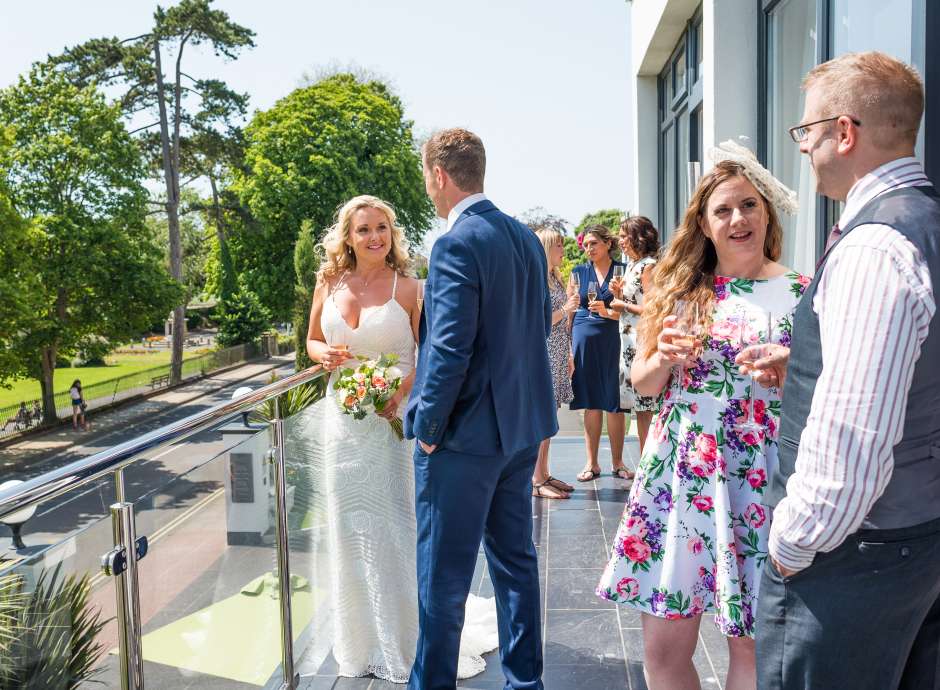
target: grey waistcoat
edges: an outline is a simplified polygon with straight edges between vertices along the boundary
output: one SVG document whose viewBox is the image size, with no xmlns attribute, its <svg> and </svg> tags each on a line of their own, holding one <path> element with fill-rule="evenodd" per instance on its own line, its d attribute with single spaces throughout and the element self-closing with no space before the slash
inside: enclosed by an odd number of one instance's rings
<svg viewBox="0 0 940 690">
<path fill-rule="evenodd" d="M 937 310 L 932 320 L 915 367 L 906 407 L 902 439 L 893 449 L 894 471 L 884 494 L 877 500 L 863 523 L 864 528 L 887 529 L 906 527 L 940 518 L 940 326 Z M 783 398 L 779 443 L 779 466 L 772 478 L 767 501 L 774 507 L 786 493 L 786 482 L 794 471 L 801 435 L 809 415 L 816 382 L 823 369 L 819 320 L 813 309 L 813 299 L 829 253 L 824 257 L 794 314 L 792 344 Z M 890 226 L 907 238 L 920 252 L 928 264 L 935 299 L 940 300 L 940 197 L 932 187 L 908 187 L 884 193 L 867 204 L 849 228 L 844 228 L 839 241 L 860 225 L 875 223 Z M 869 289 L 878 290 L 878 285 L 871 285 Z"/>
</svg>

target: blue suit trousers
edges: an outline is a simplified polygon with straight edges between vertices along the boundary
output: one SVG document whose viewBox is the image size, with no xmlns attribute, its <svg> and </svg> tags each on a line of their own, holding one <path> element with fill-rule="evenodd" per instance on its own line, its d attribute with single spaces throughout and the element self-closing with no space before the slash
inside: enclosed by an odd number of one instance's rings
<svg viewBox="0 0 940 690">
<path fill-rule="evenodd" d="M 465 606 L 482 540 L 496 598 L 500 656 L 508 690 L 542 690 L 542 648 L 537 554 L 532 539 L 531 479 L 537 457 L 538 445 L 508 456 L 482 456 L 459 453 L 442 448 L 427 456 L 418 444 L 415 451 L 417 539 L 417 570 L 420 630 L 414 665 L 408 686 L 409 690 L 453 690 L 456 686 L 460 636 L 464 620 Z"/>
</svg>

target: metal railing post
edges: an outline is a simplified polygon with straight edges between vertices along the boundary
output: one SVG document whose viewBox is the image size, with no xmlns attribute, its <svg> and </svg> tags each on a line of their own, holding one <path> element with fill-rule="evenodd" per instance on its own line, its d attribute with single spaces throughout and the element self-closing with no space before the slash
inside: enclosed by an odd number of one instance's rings
<svg viewBox="0 0 940 690">
<path fill-rule="evenodd" d="M 276 396 L 273 401 L 274 411 L 273 429 L 275 445 L 272 458 L 275 468 L 276 524 L 276 540 L 281 630 L 282 663 L 284 687 L 293 690 L 297 687 L 298 681 L 294 673 L 292 614 L 291 603 L 292 598 L 289 559 L 286 473 L 286 459 L 284 422 L 281 418 L 279 401 Z"/>
<path fill-rule="evenodd" d="M 119 653 L 122 690 L 142 690 L 144 686 L 142 663 L 141 625 L 137 565 L 138 560 L 136 528 L 133 503 L 119 502 L 110 507 L 115 553 L 123 557 L 123 569 L 116 568 L 115 588 L 117 603 L 116 615 L 119 628 Z"/>
</svg>

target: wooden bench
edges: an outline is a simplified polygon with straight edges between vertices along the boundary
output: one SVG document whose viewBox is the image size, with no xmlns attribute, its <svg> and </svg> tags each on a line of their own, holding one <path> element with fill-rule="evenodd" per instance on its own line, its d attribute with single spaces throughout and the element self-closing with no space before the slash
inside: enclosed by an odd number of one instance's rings
<svg viewBox="0 0 940 690">
<path fill-rule="evenodd" d="M 170 375 L 168 374 L 152 377 L 150 384 L 151 389 L 155 389 L 155 388 L 168 385 L 170 380 Z"/>
</svg>

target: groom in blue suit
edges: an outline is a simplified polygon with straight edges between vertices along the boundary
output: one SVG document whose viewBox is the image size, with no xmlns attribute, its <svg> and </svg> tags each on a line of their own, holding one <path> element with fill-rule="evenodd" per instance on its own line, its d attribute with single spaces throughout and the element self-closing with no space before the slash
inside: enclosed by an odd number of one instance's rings
<svg viewBox="0 0 940 690">
<path fill-rule="evenodd" d="M 458 653 L 466 601 L 482 539 L 496 598 L 500 655 L 508 689 L 542 690 L 542 649 L 537 555 L 532 539 L 531 479 L 540 442 L 557 432 L 557 418 L 546 344 L 551 325 L 546 258 L 540 242 L 529 228 L 498 210 L 484 195 L 485 150 L 479 137 L 463 129 L 452 129 L 435 133 L 422 150 L 426 189 L 449 230 L 434 243 L 426 282 L 416 378 L 405 416 L 405 436 L 417 440 L 415 452 L 418 593 L 420 634 L 408 688 L 412 690 L 451 690 L 456 686 Z"/>
</svg>

